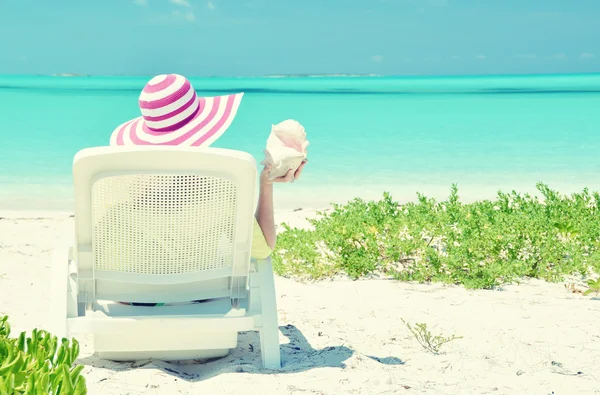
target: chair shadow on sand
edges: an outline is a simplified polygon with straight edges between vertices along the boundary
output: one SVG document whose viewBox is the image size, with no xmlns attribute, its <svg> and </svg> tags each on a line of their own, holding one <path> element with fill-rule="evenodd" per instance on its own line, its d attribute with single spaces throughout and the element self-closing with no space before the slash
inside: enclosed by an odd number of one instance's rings
<svg viewBox="0 0 600 395">
<path fill-rule="evenodd" d="M 175 361 L 169 362 L 154 360 L 149 360 L 130 362 L 117 362 L 100 359 L 94 355 L 79 359 L 78 362 L 86 365 L 118 371 L 124 371 L 142 368 L 155 368 L 181 379 L 194 382 L 208 379 L 225 373 L 278 374 L 296 373 L 318 368 L 329 367 L 344 369 L 346 366 L 345 361 L 354 354 L 354 350 L 343 345 L 326 347 L 319 350 L 313 348 L 299 329 L 293 325 L 279 326 L 281 333 L 288 338 L 290 343 L 280 344 L 282 368 L 278 370 L 270 370 L 262 368 L 259 337 L 257 332 L 241 332 L 238 339 L 238 345 L 227 356 L 209 361 Z M 398 358 L 392 357 L 382 358 L 367 356 L 369 358 L 385 365 L 400 365 L 405 363 Z"/>
</svg>

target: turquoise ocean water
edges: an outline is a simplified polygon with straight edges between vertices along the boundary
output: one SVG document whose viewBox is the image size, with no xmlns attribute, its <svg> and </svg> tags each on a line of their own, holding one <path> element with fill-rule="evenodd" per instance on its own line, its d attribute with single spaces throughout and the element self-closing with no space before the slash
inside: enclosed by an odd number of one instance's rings
<svg viewBox="0 0 600 395">
<path fill-rule="evenodd" d="M 310 142 L 308 164 L 300 182 L 280 186 L 276 196 L 278 208 L 321 207 L 332 201 L 342 202 L 356 196 L 376 199 L 385 189 L 401 200 L 413 199 L 417 191 L 441 198 L 447 195 L 451 183 L 458 183 L 462 198 L 468 200 L 493 197 L 498 189 L 515 189 L 526 192 L 534 191 L 536 181 L 542 181 L 563 192 L 579 191 L 585 186 L 600 191 L 600 75 L 402 78 L 378 77 L 191 78 L 198 93 L 209 96 L 238 91 L 246 92 L 235 122 L 213 146 L 245 150 L 262 161 L 262 152 L 271 124 L 290 118 L 300 121 L 306 128 Z M 148 77 L 78 77 L 0 76 L 0 126 L 3 140 L 0 146 L 0 209 L 70 209 L 72 204 L 70 171 L 74 153 L 83 148 L 108 144 L 110 134 L 117 125 L 138 115 L 137 98 Z"/>
</svg>

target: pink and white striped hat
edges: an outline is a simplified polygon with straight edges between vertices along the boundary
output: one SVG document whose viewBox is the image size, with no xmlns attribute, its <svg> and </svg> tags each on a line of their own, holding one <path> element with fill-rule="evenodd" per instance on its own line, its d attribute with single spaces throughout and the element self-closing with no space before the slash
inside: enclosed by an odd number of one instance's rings
<svg viewBox="0 0 600 395">
<path fill-rule="evenodd" d="M 153 145 L 208 146 L 223 134 L 230 125 L 236 114 L 244 93 L 213 97 L 198 97 L 189 80 L 181 75 L 173 74 L 155 76 L 147 83 L 139 97 L 139 105 L 142 115 L 119 126 L 111 135 L 110 145 Z"/>
</svg>

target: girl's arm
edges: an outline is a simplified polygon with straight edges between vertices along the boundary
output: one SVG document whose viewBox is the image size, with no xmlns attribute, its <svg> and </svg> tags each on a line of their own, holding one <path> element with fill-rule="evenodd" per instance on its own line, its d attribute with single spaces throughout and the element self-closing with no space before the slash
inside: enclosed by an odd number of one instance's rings
<svg viewBox="0 0 600 395">
<path fill-rule="evenodd" d="M 262 231 L 268 246 L 272 249 L 274 248 L 276 241 L 276 233 L 274 219 L 273 194 L 273 183 L 262 183 L 263 178 L 261 174 L 261 182 L 259 188 L 259 197 L 255 217 Z"/>
<path fill-rule="evenodd" d="M 291 170 L 284 176 L 277 178 L 273 180 L 269 180 L 270 166 L 266 166 L 261 173 L 260 177 L 259 192 L 259 197 L 255 217 L 262 230 L 265 240 L 270 248 L 273 249 L 276 243 L 276 230 L 274 220 L 273 187 L 273 183 L 292 182 L 299 177 L 306 162 L 303 162 L 299 168 L 295 172 Z"/>
</svg>

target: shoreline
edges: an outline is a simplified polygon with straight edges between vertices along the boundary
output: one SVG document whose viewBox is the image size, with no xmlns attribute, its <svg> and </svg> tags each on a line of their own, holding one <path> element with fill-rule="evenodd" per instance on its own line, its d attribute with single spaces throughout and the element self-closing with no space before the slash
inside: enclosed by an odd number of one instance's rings
<svg viewBox="0 0 600 395">
<path fill-rule="evenodd" d="M 452 183 L 443 184 L 439 183 L 373 184 L 363 184 L 359 186 L 340 184 L 331 184 L 317 185 L 313 182 L 305 184 L 300 180 L 290 185 L 283 184 L 275 186 L 274 203 L 275 211 L 285 212 L 297 210 L 322 210 L 336 204 L 344 205 L 355 198 L 359 198 L 368 201 L 382 199 L 384 192 L 390 193 L 393 200 L 403 204 L 417 201 L 419 193 L 438 202 L 446 200 L 450 192 Z M 72 185 L 53 185 L 48 188 L 49 193 L 42 195 L 38 192 L 32 195 L 25 193 L 30 189 L 10 192 L 10 185 L 7 190 L 0 194 L 0 212 L 72 212 L 73 199 L 70 194 Z M 466 204 L 486 200 L 495 200 L 499 191 L 510 193 L 514 191 L 522 195 L 527 194 L 538 197 L 542 196 L 536 188 L 536 183 L 519 181 L 514 183 L 500 183 L 493 185 L 489 183 L 457 183 L 458 187 L 459 200 Z M 580 181 L 576 182 L 542 182 L 551 189 L 562 195 L 569 195 L 575 193 L 581 193 L 585 187 L 591 192 L 600 192 L 600 181 L 586 183 Z"/>
</svg>

